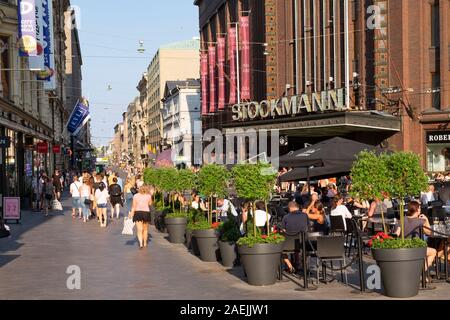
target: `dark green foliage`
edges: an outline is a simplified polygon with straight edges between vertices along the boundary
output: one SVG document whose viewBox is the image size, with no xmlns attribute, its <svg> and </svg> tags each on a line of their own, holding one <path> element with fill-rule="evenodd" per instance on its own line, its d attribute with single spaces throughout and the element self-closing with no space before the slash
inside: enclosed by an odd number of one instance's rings
<svg viewBox="0 0 450 320">
<path fill-rule="evenodd" d="M 407 239 L 403 240 L 399 239 L 383 239 L 377 239 L 373 240 L 372 244 L 372 248 L 375 249 L 393 249 L 422 248 L 426 248 L 428 244 L 424 241 L 418 238 L 414 238 L 412 239 Z"/>
</svg>

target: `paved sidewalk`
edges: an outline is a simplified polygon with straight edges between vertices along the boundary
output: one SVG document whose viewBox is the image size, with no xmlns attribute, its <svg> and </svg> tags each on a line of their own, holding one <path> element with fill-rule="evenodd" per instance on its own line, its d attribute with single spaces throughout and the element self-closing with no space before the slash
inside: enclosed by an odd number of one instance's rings
<svg viewBox="0 0 450 320">
<path fill-rule="evenodd" d="M 250 286 L 244 281 L 242 268 L 227 269 L 216 263 L 206 263 L 189 253 L 183 245 L 172 245 L 165 239 L 166 235 L 158 232 L 151 226 L 151 242 L 147 250 L 139 250 L 135 238 L 121 235 L 123 220 L 115 220 L 102 230 L 95 220 L 85 223 L 77 219 L 72 221 L 70 211 L 66 210 L 64 215 L 55 213 L 50 217 L 46 217 L 41 213 L 24 212 L 21 225 L 12 225 L 13 238 L 0 239 L 0 299 L 143 299 L 204 300 L 213 299 L 222 300 L 235 299 L 239 300 L 294 299 L 385 299 L 379 293 L 371 293 L 363 295 L 352 293 L 355 289 L 336 282 L 326 285 L 321 284 L 318 290 L 305 292 L 297 291 L 298 286 L 288 280 L 272 286 L 263 288 Z M 450 284 L 438 284 L 436 290 L 421 291 L 417 299 L 450 299 Z M 72 265 L 80 266 L 81 272 L 81 290 L 68 290 L 66 284 L 67 278 L 66 269 Z M 71 201 L 66 200 L 62 203 L 67 207 Z"/>
</svg>

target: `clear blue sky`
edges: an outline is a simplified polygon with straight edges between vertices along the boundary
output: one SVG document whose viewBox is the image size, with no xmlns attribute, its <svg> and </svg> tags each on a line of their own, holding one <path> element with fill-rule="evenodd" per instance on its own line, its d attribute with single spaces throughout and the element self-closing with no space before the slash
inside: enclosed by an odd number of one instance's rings
<svg viewBox="0 0 450 320">
<path fill-rule="evenodd" d="M 113 127 L 121 121 L 121 116 L 129 104 L 138 94 L 136 87 L 157 49 L 164 44 L 190 39 L 198 36 L 198 7 L 193 5 L 194 0 L 133 0 L 121 1 L 99 0 L 71 0 L 72 5 L 80 7 L 80 28 L 79 32 L 83 62 L 83 93 L 90 101 L 92 120 L 92 130 L 93 142 L 96 146 L 107 145 L 113 135 Z M 141 54 L 137 52 L 140 40 L 144 40 L 145 53 Z M 113 89 L 108 90 L 109 83 Z"/>
</svg>

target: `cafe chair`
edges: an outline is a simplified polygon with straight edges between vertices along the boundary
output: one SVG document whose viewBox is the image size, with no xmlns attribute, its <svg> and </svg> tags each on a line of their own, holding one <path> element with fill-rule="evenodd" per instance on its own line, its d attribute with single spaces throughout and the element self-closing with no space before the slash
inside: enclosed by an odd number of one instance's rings
<svg viewBox="0 0 450 320">
<path fill-rule="evenodd" d="M 316 278 L 319 282 L 319 274 L 320 266 L 322 266 L 322 272 L 323 282 L 328 283 L 326 278 L 327 274 L 326 268 L 329 261 L 331 264 L 331 268 L 333 268 L 333 261 L 339 261 L 341 270 L 341 278 L 343 282 L 345 273 L 345 282 L 348 286 L 348 278 L 346 268 L 345 271 L 342 267 L 346 265 L 345 248 L 345 236 L 322 236 L 317 238 L 317 248 L 315 252 L 316 262 Z"/>
<path fill-rule="evenodd" d="M 346 231 L 346 228 L 344 224 L 344 218 L 343 220 L 342 216 L 330 216 L 332 215 L 329 216 L 330 220 L 330 234 L 337 234 L 344 235 Z"/>
<path fill-rule="evenodd" d="M 432 208 L 432 212 L 431 214 L 432 218 L 440 218 L 438 219 L 442 221 L 447 217 L 447 213 L 446 210 L 442 206 L 438 207 L 437 206 Z"/>
</svg>

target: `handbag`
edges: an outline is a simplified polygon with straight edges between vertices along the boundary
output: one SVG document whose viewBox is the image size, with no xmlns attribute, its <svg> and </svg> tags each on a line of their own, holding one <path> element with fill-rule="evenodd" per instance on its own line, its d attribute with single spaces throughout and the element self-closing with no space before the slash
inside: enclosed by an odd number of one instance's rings
<svg viewBox="0 0 450 320">
<path fill-rule="evenodd" d="M 124 220 L 124 224 L 122 232 L 122 235 L 130 235 L 130 236 L 134 235 L 134 228 L 135 224 L 131 218 L 125 217 Z"/>
<path fill-rule="evenodd" d="M 59 211 L 63 211 L 63 208 L 61 202 L 57 201 L 59 200 L 54 200 L 52 204 L 52 210 Z"/>
</svg>

